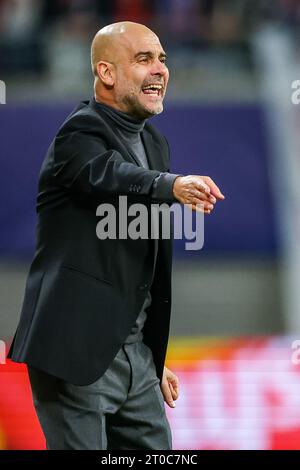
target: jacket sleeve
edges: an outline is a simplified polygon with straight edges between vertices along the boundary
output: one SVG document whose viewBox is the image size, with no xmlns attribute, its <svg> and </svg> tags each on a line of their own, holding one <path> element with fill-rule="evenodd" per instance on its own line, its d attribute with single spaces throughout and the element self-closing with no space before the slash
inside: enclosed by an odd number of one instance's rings
<svg viewBox="0 0 300 470">
<path fill-rule="evenodd" d="M 173 196 L 169 190 L 169 183 L 163 183 L 163 178 L 156 186 L 156 190 L 153 195 L 153 181 L 163 174 L 159 171 L 142 168 L 125 160 L 119 152 L 113 149 L 98 135 L 85 131 L 76 131 L 67 132 L 63 131 L 57 134 L 54 143 L 52 167 L 52 174 L 57 184 L 73 192 L 80 193 L 95 198 L 112 195 L 129 195 L 140 200 L 145 199 L 157 202 L 174 202 Z"/>
<path fill-rule="evenodd" d="M 173 192 L 173 188 L 174 182 L 177 177 L 182 175 L 165 172 L 161 172 L 159 176 L 156 177 L 153 183 L 152 192 L 152 198 L 155 200 L 163 201 L 167 202 L 172 203 L 178 202 L 176 198 L 174 197 Z"/>
</svg>

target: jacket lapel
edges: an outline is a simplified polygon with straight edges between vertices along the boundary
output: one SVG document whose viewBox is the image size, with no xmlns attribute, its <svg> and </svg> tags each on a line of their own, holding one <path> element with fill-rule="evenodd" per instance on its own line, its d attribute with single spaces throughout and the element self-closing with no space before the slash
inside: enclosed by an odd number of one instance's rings
<svg viewBox="0 0 300 470">
<path fill-rule="evenodd" d="M 161 154 L 161 149 L 159 145 L 154 140 L 151 134 L 145 127 L 141 134 L 141 138 L 143 142 L 147 158 L 148 158 L 149 167 L 151 170 L 166 171 Z"/>
</svg>

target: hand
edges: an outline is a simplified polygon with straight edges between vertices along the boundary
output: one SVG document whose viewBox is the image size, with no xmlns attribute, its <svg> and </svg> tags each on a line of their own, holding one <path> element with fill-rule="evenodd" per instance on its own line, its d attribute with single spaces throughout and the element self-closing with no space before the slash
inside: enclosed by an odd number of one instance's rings
<svg viewBox="0 0 300 470">
<path fill-rule="evenodd" d="M 192 205 L 192 210 L 197 210 L 209 214 L 214 207 L 214 204 L 219 200 L 225 199 L 225 197 L 217 186 L 209 176 L 189 175 L 187 176 L 180 176 L 175 179 L 173 186 L 173 195 L 180 203 Z"/>
<path fill-rule="evenodd" d="M 174 408 L 176 406 L 173 400 L 177 400 L 178 396 L 179 380 L 177 376 L 171 371 L 166 367 L 164 367 L 162 380 L 161 385 L 161 390 L 164 397 L 164 399 L 169 406 Z"/>
</svg>

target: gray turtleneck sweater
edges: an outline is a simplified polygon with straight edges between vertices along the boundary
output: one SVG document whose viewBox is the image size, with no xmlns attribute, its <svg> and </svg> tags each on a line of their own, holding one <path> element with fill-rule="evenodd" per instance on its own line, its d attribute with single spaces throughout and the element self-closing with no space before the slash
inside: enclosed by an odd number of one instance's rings
<svg viewBox="0 0 300 470">
<path fill-rule="evenodd" d="M 149 169 L 148 161 L 144 146 L 141 137 L 141 133 L 144 127 L 146 120 L 137 120 L 128 115 L 109 106 L 95 101 L 111 120 L 115 130 L 119 133 L 120 137 L 123 141 L 128 149 L 140 162 L 142 166 Z M 126 339 L 124 343 L 129 344 L 143 339 L 143 334 L 142 329 L 147 317 L 146 309 L 151 305 L 151 298 L 150 287 L 145 300 L 145 301 L 128 337 Z M 152 195 L 155 196 L 155 193 L 158 179 L 165 181 L 166 189 L 170 193 L 170 186 L 172 186 L 176 177 L 181 175 L 162 172 L 154 181 L 152 191 Z M 153 276 L 155 271 L 155 267 L 158 245 L 158 241 L 153 238 L 154 246 L 154 259 Z M 176 202 L 175 197 L 173 202 Z"/>
</svg>

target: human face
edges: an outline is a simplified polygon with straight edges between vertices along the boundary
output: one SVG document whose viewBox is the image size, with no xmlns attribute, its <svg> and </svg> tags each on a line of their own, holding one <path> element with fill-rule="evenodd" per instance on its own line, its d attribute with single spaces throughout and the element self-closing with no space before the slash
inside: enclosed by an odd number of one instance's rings
<svg viewBox="0 0 300 470">
<path fill-rule="evenodd" d="M 127 38 L 124 50 L 124 55 L 118 65 L 116 72 L 116 80 L 115 85 L 116 101 L 122 111 L 131 115 L 139 119 L 144 119 L 163 112 L 163 102 L 169 78 L 169 72 L 166 63 L 166 55 L 158 39 L 154 34 L 150 32 L 139 38 Z"/>
</svg>

